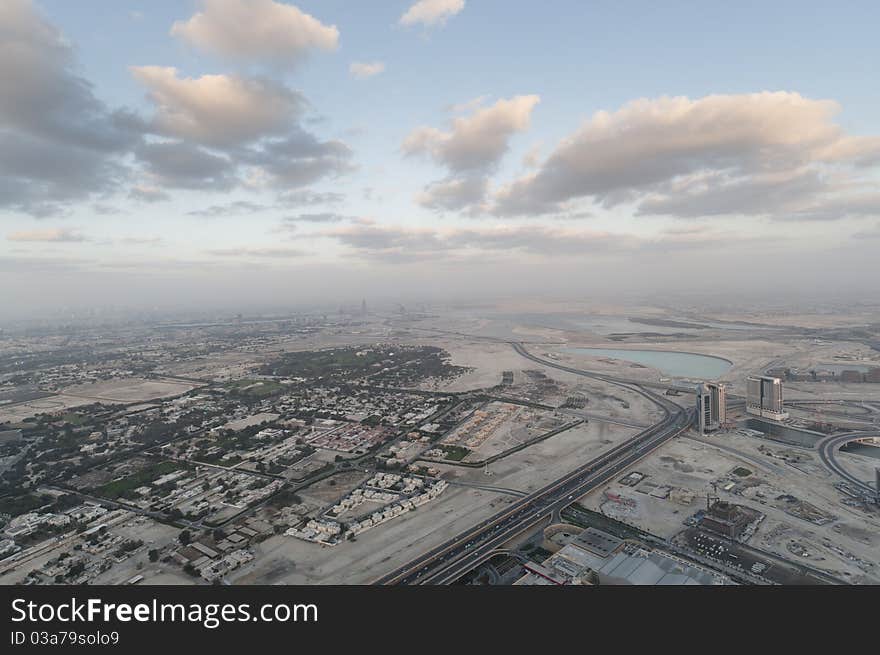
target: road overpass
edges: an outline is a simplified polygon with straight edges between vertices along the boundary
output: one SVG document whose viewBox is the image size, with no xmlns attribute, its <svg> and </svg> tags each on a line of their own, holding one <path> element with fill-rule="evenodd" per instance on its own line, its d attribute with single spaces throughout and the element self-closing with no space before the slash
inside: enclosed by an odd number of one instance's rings
<svg viewBox="0 0 880 655">
<path fill-rule="evenodd" d="M 880 438 L 880 431 L 858 431 L 828 437 L 816 444 L 821 463 L 831 472 L 844 480 L 857 489 L 873 497 L 877 497 L 880 491 L 852 474 L 841 465 L 837 458 L 840 448 L 849 443 L 856 442 L 871 438 Z"/>
</svg>

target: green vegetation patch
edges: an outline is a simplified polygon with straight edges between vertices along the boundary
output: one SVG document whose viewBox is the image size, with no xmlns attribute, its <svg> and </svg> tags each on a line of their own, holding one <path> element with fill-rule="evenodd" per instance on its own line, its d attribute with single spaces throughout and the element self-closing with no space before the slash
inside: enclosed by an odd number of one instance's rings
<svg viewBox="0 0 880 655">
<path fill-rule="evenodd" d="M 446 454 L 445 459 L 453 461 L 461 461 L 472 452 L 469 449 L 461 446 L 449 445 L 442 445 L 440 446 Z"/>
<path fill-rule="evenodd" d="M 106 484 L 98 488 L 95 492 L 100 496 L 111 499 L 122 498 L 130 498 L 134 496 L 134 490 L 139 487 L 150 484 L 155 480 L 167 474 L 187 467 L 183 462 L 165 461 L 150 465 L 133 474 Z"/>
<path fill-rule="evenodd" d="M 63 414 L 61 418 L 62 421 L 74 426 L 80 426 L 86 423 L 86 417 L 81 414 L 73 412 L 68 412 Z"/>
<path fill-rule="evenodd" d="M 232 393 L 245 395 L 253 397 L 261 398 L 278 395 L 286 390 L 286 386 L 277 382 L 269 380 L 261 380 L 245 379 L 230 383 L 227 387 Z"/>
<path fill-rule="evenodd" d="M 52 503 L 52 499 L 46 496 L 28 493 L 22 495 L 0 498 L 0 514 L 8 514 L 13 517 L 33 511 L 45 505 Z"/>
<path fill-rule="evenodd" d="M 734 474 L 740 477 L 747 477 L 753 474 L 749 469 L 742 467 L 738 467 L 733 470 L 733 475 Z"/>
<path fill-rule="evenodd" d="M 267 375 L 313 379 L 318 378 L 340 382 L 366 378 L 374 383 L 391 386 L 407 386 L 428 378 L 445 378 L 458 375 L 467 369 L 449 364 L 449 354 L 437 347 L 381 344 L 361 348 L 351 347 L 312 351 L 286 353 L 278 360 L 264 366 L 260 373 Z"/>
</svg>

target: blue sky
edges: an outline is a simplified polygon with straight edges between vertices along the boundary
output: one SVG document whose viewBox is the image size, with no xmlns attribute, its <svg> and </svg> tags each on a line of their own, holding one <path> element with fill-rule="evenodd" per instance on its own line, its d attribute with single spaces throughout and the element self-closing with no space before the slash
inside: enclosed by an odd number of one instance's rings
<svg viewBox="0 0 880 655">
<path fill-rule="evenodd" d="M 0 133 L 39 157 L 58 152 L 54 170 L 33 172 L 19 162 L 0 163 L 12 189 L 0 195 L 0 277 L 28 279 L 9 303 L 89 303 L 89 287 L 118 302 L 132 301 L 117 284 L 124 278 L 154 303 L 175 297 L 217 296 L 236 279 L 265 289 L 261 302 L 277 297 L 277 274 L 332 279 L 317 295 L 355 293 L 401 283 L 401 293 L 454 292 L 476 276 L 490 294 L 504 275 L 541 281 L 616 272 L 635 261 L 664 262 L 659 278 L 665 285 L 682 285 L 692 267 L 720 261 L 733 270 L 761 257 L 794 263 L 822 255 L 869 266 L 880 231 L 876 167 L 880 157 L 880 89 L 877 85 L 879 7 L 876 3 L 626 2 L 459 0 L 314 1 L 232 0 L 12 0 L 0 14 L 0 45 L 33 60 L 46 85 L 29 96 L 12 64 L 0 68 L 0 85 L 13 101 L 0 109 Z M 27 118 L 22 109 L 51 97 L 75 128 L 89 92 L 100 124 L 125 111 L 130 120 L 109 135 L 113 146 L 72 152 L 50 117 Z M 158 151 L 225 161 L 225 178 L 176 177 Z M 222 134 L 274 102 L 282 103 L 239 139 Z M 363 80 L 350 73 L 352 62 L 381 63 L 384 70 Z M 225 106 L 208 79 L 242 95 Z M 304 286 L 289 291 L 291 301 L 316 296 Z M 271 145 L 295 134 L 282 157 Z M 269 28 L 263 43 L 250 44 L 250 35 Z M 248 18 L 230 26 L 223 21 L 236 11 Z M 67 89 L 71 79 L 91 86 L 89 91 Z"/>
</svg>

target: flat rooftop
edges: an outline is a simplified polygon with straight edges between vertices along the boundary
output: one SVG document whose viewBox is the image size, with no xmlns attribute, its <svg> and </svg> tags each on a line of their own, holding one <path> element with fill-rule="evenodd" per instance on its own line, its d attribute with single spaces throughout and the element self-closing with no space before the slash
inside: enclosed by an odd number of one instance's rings
<svg viewBox="0 0 880 655">
<path fill-rule="evenodd" d="M 590 527 L 586 529 L 574 539 L 573 543 L 583 549 L 594 554 L 606 557 L 620 546 L 624 541 L 619 538 L 595 528 Z"/>
</svg>

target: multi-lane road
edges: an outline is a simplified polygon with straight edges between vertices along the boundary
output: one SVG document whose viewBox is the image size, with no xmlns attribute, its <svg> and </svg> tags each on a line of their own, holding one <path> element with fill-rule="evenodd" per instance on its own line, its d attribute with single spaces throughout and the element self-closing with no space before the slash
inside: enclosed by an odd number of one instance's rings
<svg viewBox="0 0 880 655">
<path fill-rule="evenodd" d="M 880 431 L 859 431 L 836 435 L 824 439 L 817 444 L 817 448 L 821 462 L 828 469 L 865 494 L 871 496 L 877 495 L 877 490 L 869 484 L 853 475 L 838 462 L 836 457 L 840 448 L 848 443 L 868 438 L 880 438 Z"/>
<path fill-rule="evenodd" d="M 686 410 L 660 395 L 647 390 L 628 380 L 576 369 L 534 356 L 518 343 L 511 343 L 516 351 L 524 357 L 542 365 L 619 385 L 645 396 L 662 409 L 663 417 L 659 422 L 648 428 L 556 481 L 514 503 L 506 509 L 376 580 L 376 584 L 448 584 L 453 582 L 519 534 L 558 514 L 565 506 L 609 480 L 691 425 L 693 418 L 693 410 Z"/>
</svg>

